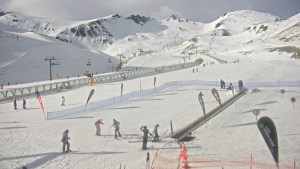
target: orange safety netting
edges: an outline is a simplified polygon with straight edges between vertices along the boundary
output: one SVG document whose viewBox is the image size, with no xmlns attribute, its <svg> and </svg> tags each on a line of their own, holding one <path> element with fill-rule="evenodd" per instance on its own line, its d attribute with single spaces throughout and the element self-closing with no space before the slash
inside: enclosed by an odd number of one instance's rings
<svg viewBox="0 0 300 169">
<path fill-rule="evenodd" d="M 217 157 L 205 158 L 204 158 L 199 155 L 187 155 L 184 145 L 182 145 L 182 148 L 180 152 L 179 157 L 169 158 L 163 156 L 159 153 L 157 153 L 151 169 L 188 169 L 188 168 L 192 169 L 196 168 L 200 169 L 202 168 L 217 169 L 278 169 L 277 165 L 273 162 L 268 162 L 270 163 L 253 160 L 252 155 L 249 155 L 249 159 L 243 160 L 233 159 L 235 160 L 229 159 L 217 159 Z M 281 169 L 297 169 L 295 161 L 294 161 L 289 164 L 280 164 L 279 167 Z"/>
</svg>

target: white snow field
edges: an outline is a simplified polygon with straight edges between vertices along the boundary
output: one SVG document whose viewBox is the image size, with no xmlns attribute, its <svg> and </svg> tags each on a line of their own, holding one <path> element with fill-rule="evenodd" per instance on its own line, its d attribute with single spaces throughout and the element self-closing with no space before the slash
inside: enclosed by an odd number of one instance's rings
<svg viewBox="0 0 300 169">
<path fill-rule="evenodd" d="M 151 132 L 155 124 L 160 124 L 159 132 L 163 137 L 170 133 L 170 120 L 172 120 L 174 131 L 184 127 L 203 114 L 197 98 L 199 91 L 203 92 L 207 112 L 218 105 L 212 96 L 210 90 L 215 87 L 219 91 L 222 101 L 230 98 L 233 94 L 217 86 L 185 85 L 181 83 L 190 80 L 199 80 L 216 81 L 217 85 L 221 78 L 228 82 L 235 82 L 242 79 L 247 87 L 247 83 L 253 82 L 257 84 L 264 82 L 289 81 L 299 81 L 300 62 L 281 54 L 282 59 L 264 62 L 259 60 L 244 61 L 237 63 L 217 64 L 206 66 L 198 66 L 198 72 L 192 73 L 192 69 L 188 69 L 156 75 L 157 79 L 157 86 L 169 82 L 175 82 L 173 87 L 164 91 L 160 91 L 153 94 L 132 99 L 100 109 L 88 110 L 81 113 L 52 120 L 45 121 L 43 113 L 36 98 L 27 98 L 27 110 L 20 108 L 21 100 L 18 100 L 19 109 L 14 111 L 12 102 L 0 104 L 0 111 L 1 152 L 0 163 L 1 168 L 18 168 L 25 165 L 29 168 L 116 168 L 123 167 L 136 169 L 145 167 L 146 152 L 150 153 L 151 164 L 157 149 L 160 157 L 155 160 L 153 166 L 157 168 L 176 168 L 179 155 L 181 149 L 177 142 L 170 138 L 164 139 L 160 142 L 148 142 L 149 150 L 141 151 L 141 142 L 129 142 L 129 137 L 134 136 L 130 141 L 138 140 L 134 135 L 141 135 L 139 128 L 143 125 L 147 125 Z M 291 103 L 289 98 L 294 97 L 298 100 L 300 95 L 300 87 L 282 87 L 277 88 L 269 87 L 260 87 L 249 90 L 247 94 L 238 100 L 202 127 L 193 133 L 195 139 L 185 143 L 190 166 L 200 167 L 211 166 L 206 162 L 199 163 L 199 159 L 218 160 L 224 160 L 224 168 L 234 168 L 234 161 L 249 161 L 252 154 L 253 161 L 275 166 L 272 156 L 256 125 L 256 119 L 252 112 L 255 109 L 260 109 L 261 113 L 258 117 L 267 116 L 272 118 L 277 128 L 279 143 L 279 164 L 293 166 L 294 160 L 296 164 L 300 164 L 299 102 Z M 90 90 L 95 88 L 95 93 L 91 101 L 95 102 L 120 95 L 120 82 L 98 84 L 60 93 L 42 96 L 43 101 L 46 112 L 50 111 L 67 109 L 75 106 L 84 105 Z M 153 88 L 153 76 L 124 81 L 124 93 L 128 93 L 134 90 Z M 61 154 L 62 150 L 61 136 L 64 129 L 69 129 L 71 149 L 76 151 L 68 154 Z M 121 123 L 121 133 L 124 138 L 116 140 L 113 135 L 113 130 L 110 126 L 114 117 Z M 102 136 L 95 136 L 95 128 L 94 123 L 98 118 L 102 118 L 104 122 L 101 131 Z M 60 107 L 61 95 L 66 96 L 66 106 Z M 221 168 L 214 161 L 212 168 Z M 286 93 L 282 97 L 280 89 L 285 89 Z M 192 163 L 193 159 L 198 159 L 198 163 Z"/>
</svg>

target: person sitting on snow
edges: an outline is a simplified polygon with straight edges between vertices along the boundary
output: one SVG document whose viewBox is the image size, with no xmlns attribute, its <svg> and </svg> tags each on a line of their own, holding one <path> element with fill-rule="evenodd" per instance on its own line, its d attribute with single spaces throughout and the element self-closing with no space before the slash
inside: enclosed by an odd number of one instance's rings
<svg viewBox="0 0 300 169">
<path fill-rule="evenodd" d="M 233 86 L 231 82 L 227 89 L 228 90 L 232 90 L 233 88 Z"/>
</svg>

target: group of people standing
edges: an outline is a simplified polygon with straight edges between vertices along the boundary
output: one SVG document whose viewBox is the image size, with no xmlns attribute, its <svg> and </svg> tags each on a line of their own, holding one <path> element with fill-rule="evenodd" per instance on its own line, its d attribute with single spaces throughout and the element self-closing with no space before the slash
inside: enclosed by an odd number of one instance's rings
<svg viewBox="0 0 300 169">
<path fill-rule="evenodd" d="M 159 124 L 156 124 L 152 133 L 151 134 L 147 127 L 148 126 L 141 126 L 140 130 L 143 132 L 143 136 L 142 137 L 143 141 L 142 148 L 144 151 L 147 147 L 147 142 L 149 137 L 147 136 L 153 136 L 154 133 L 154 137 L 153 140 L 154 142 L 158 142 L 160 138 L 158 134 L 158 130 Z M 120 122 L 115 119 L 113 119 L 113 124 L 109 127 L 114 127 L 115 130 L 114 135 L 115 139 L 119 138 L 117 137 L 122 137 L 120 131 Z M 101 136 L 101 130 L 100 126 L 103 124 L 104 124 L 102 119 L 97 119 L 95 123 L 96 131 L 95 135 L 97 136 Z"/>
<path fill-rule="evenodd" d="M 154 127 L 153 134 L 149 132 L 148 128 L 146 127 L 148 126 L 141 126 L 140 130 L 144 133 L 143 134 L 142 140 L 143 138 L 142 150 L 146 150 L 147 148 L 148 136 L 153 136 L 154 133 L 154 137 L 153 141 L 156 142 L 160 141 L 159 140 L 158 130 L 159 124 L 156 124 Z"/>
<path fill-rule="evenodd" d="M 17 110 L 17 99 L 14 99 L 13 103 L 14 107 L 14 110 Z M 23 99 L 23 104 L 22 102 L 23 106 L 23 109 L 26 109 L 26 101 L 27 100 Z"/>
<path fill-rule="evenodd" d="M 220 83 L 221 89 L 226 89 L 225 86 L 225 81 L 221 79 Z M 230 83 L 227 89 L 228 90 L 233 90 L 233 86 L 232 83 Z"/>
<path fill-rule="evenodd" d="M 117 137 L 122 137 L 120 131 L 119 132 L 120 127 L 118 126 L 120 126 L 120 122 L 115 119 L 113 119 L 113 124 L 109 127 L 113 127 L 114 125 L 115 131 L 115 137 L 117 140 Z M 100 125 L 104 124 L 102 119 L 97 119 L 95 123 L 96 131 L 95 135 L 100 136 L 101 136 L 101 130 Z"/>
</svg>

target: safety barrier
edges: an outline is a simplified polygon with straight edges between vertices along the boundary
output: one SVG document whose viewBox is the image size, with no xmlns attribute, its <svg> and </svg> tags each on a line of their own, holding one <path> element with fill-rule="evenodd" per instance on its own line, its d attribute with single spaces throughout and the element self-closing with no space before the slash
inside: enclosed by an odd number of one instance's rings
<svg viewBox="0 0 300 169">
<path fill-rule="evenodd" d="M 89 81 L 89 77 L 80 77 L 78 78 L 72 78 L 66 79 L 54 80 L 50 82 L 41 82 L 26 84 L 14 85 L 8 86 L 10 87 L 5 86 L 4 89 L 0 89 L 0 102 L 2 101 L 11 100 L 15 98 L 22 98 L 26 96 L 31 96 L 35 95 L 37 91 L 41 94 L 44 93 L 44 94 L 55 91 L 58 92 L 61 90 L 70 89 L 77 87 L 82 87 L 80 86 L 88 85 Z M 129 71 L 111 73 L 95 75 L 93 76 L 94 80 L 94 83 L 102 83 L 107 82 L 118 81 L 126 79 L 147 76 L 167 72 L 183 69 L 199 65 L 201 63 L 197 62 L 192 62 L 172 65 L 153 68 L 148 69 L 144 69 Z"/>
<path fill-rule="evenodd" d="M 167 158 L 159 153 L 156 153 L 151 169 L 184 169 L 191 168 L 200 169 L 204 168 L 217 169 L 270 169 L 278 169 L 277 165 L 272 161 L 267 162 L 259 157 L 253 157 L 250 153 L 248 159 L 243 159 L 239 157 L 234 159 L 218 157 L 207 157 L 199 155 L 192 155 L 186 153 L 185 148 L 181 148 L 179 156 L 175 156 L 171 159 L 169 154 Z M 296 169 L 296 164 L 295 160 L 291 161 L 285 160 L 285 164 L 283 161 L 279 165 L 279 169 Z"/>
</svg>

